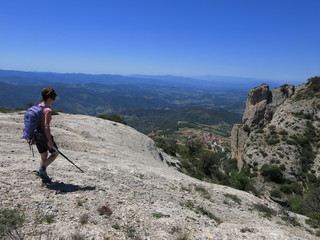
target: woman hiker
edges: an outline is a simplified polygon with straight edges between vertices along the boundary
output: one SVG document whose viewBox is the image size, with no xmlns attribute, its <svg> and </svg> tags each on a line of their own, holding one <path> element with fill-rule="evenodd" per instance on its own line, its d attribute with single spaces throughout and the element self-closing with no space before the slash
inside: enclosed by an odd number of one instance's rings
<svg viewBox="0 0 320 240">
<path fill-rule="evenodd" d="M 51 183 L 51 178 L 47 174 L 46 170 L 49 165 L 56 159 L 59 154 L 57 150 L 57 146 L 54 141 L 51 132 L 50 125 L 52 117 L 51 115 L 52 111 L 50 107 L 54 102 L 57 96 L 56 91 L 52 88 L 44 88 L 41 93 L 42 97 L 42 102 L 37 106 L 43 106 L 43 113 L 40 122 L 39 126 L 35 134 L 35 140 L 37 148 L 41 156 L 40 167 L 37 172 L 39 176 L 43 179 L 43 181 L 47 183 Z M 49 157 L 48 151 L 51 155 Z"/>
</svg>

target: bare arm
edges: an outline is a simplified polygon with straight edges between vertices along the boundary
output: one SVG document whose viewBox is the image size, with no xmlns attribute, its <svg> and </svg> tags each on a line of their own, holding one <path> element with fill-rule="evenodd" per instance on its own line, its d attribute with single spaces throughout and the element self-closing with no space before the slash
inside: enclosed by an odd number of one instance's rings
<svg viewBox="0 0 320 240">
<path fill-rule="evenodd" d="M 48 140 L 48 147 L 50 148 L 54 147 L 51 135 L 51 131 L 50 127 L 51 119 L 52 119 L 51 112 L 47 112 L 45 115 L 44 129 L 46 136 Z"/>
</svg>

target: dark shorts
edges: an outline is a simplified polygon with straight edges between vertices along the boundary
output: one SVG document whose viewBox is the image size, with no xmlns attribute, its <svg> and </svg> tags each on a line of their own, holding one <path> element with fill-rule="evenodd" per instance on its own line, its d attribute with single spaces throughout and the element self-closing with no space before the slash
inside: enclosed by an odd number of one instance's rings
<svg viewBox="0 0 320 240">
<path fill-rule="evenodd" d="M 44 153 L 48 151 L 51 153 L 55 152 L 57 151 L 53 149 L 49 149 L 48 145 L 48 141 L 46 136 L 45 133 L 37 132 L 35 134 L 35 141 L 37 148 L 39 152 L 40 153 Z M 58 148 L 55 142 L 54 141 L 53 136 L 51 136 L 53 143 L 55 148 L 58 149 Z"/>
</svg>

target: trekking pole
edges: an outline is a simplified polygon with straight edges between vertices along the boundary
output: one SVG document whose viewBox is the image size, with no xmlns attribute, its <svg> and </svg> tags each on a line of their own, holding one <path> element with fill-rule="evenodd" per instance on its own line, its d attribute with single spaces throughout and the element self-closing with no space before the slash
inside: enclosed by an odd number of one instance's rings
<svg viewBox="0 0 320 240">
<path fill-rule="evenodd" d="M 76 167 L 83 173 L 85 172 L 80 168 L 67 157 L 61 152 L 56 148 L 51 148 L 58 152 L 67 160 Z"/>
</svg>

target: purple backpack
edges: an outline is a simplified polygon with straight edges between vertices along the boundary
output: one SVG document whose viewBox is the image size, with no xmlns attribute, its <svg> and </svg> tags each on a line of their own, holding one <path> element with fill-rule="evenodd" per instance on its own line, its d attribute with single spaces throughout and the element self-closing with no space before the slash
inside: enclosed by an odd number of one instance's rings
<svg viewBox="0 0 320 240">
<path fill-rule="evenodd" d="M 23 134 L 22 138 L 28 140 L 26 141 L 30 144 L 29 145 L 31 149 L 31 145 L 35 143 L 34 134 L 35 132 L 39 126 L 43 111 L 44 106 L 31 106 L 26 112 L 24 116 L 24 127 Z"/>
</svg>

